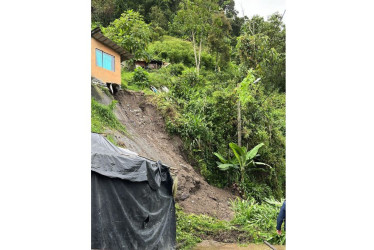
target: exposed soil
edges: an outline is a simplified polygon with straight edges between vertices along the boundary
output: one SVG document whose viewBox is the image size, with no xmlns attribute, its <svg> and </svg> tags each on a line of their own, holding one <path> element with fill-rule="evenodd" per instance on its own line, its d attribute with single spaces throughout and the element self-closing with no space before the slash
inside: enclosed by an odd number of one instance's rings
<svg viewBox="0 0 374 250">
<path fill-rule="evenodd" d="M 125 136 L 119 133 L 115 133 L 115 137 L 120 145 L 133 151 L 144 157 L 154 160 L 158 160 L 170 167 L 170 171 L 173 176 L 178 178 L 178 189 L 176 199 L 185 212 L 189 213 L 202 214 L 213 216 L 219 219 L 228 220 L 232 219 L 233 213 L 229 206 L 230 199 L 235 199 L 235 196 L 227 190 L 223 190 L 209 185 L 197 171 L 183 158 L 182 142 L 179 137 L 169 135 L 165 129 L 165 122 L 158 110 L 147 99 L 142 92 L 136 92 L 121 90 L 116 94 L 115 99 L 119 101 L 115 113 L 119 120 L 125 125 L 129 135 Z"/>
<path fill-rule="evenodd" d="M 268 246 L 264 244 L 255 244 L 239 245 L 235 243 L 225 243 L 209 240 L 204 240 L 204 241 L 200 243 L 195 247 L 194 246 L 193 250 L 269 250 L 272 249 Z M 278 250 L 285 250 L 287 246 L 273 245 L 274 248 Z"/>
<path fill-rule="evenodd" d="M 218 233 L 210 234 L 207 232 L 201 235 L 200 236 L 201 239 L 207 240 L 213 242 L 231 243 L 242 242 L 251 242 L 253 239 L 247 232 L 233 229 L 233 230 L 228 231 L 222 230 L 224 231 L 219 231 Z"/>
</svg>

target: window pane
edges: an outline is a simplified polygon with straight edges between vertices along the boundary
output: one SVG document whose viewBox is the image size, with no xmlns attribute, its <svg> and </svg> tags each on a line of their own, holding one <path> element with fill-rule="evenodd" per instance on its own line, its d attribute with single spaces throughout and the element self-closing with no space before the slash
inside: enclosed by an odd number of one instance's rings
<svg viewBox="0 0 374 250">
<path fill-rule="evenodd" d="M 111 67 L 115 65 L 112 62 L 113 59 L 114 61 L 114 57 L 108 54 L 104 53 L 103 54 L 103 68 L 113 71 L 114 71 L 114 66 L 113 68 Z"/>
<path fill-rule="evenodd" d="M 114 56 L 112 56 L 112 71 L 115 71 L 115 63 Z"/>
<path fill-rule="evenodd" d="M 102 57 L 103 59 L 102 51 L 101 51 L 97 49 L 96 50 L 96 65 L 100 67 L 103 67 L 103 61 Z"/>
</svg>

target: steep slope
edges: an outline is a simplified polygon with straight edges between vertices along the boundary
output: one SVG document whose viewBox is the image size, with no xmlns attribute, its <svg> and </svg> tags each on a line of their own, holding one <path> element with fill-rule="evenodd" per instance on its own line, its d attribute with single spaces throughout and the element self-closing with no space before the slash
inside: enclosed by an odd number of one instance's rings
<svg viewBox="0 0 374 250">
<path fill-rule="evenodd" d="M 195 171 L 193 167 L 184 160 L 182 150 L 182 141 L 176 136 L 171 137 L 166 131 L 164 121 L 160 114 L 154 106 L 149 103 L 143 93 L 139 92 L 125 91 L 121 91 L 116 94 L 115 99 L 119 101 L 115 113 L 118 119 L 126 126 L 129 136 L 125 136 L 117 132 L 115 136 L 119 144 L 145 157 L 155 160 L 160 160 L 170 167 L 171 174 L 178 177 L 178 188 L 176 200 L 187 213 L 205 214 L 216 217 L 220 219 L 228 220 L 232 218 L 233 214 L 229 206 L 230 199 L 235 199 L 235 196 L 228 191 L 211 186 Z"/>
</svg>

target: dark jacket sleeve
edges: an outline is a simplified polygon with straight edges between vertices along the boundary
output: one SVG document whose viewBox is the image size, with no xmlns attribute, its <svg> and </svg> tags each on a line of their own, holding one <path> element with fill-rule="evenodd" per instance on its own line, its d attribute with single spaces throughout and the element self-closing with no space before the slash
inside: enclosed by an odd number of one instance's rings
<svg viewBox="0 0 374 250">
<path fill-rule="evenodd" d="M 285 222 L 285 216 L 286 210 L 285 212 L 286 208 L 286 202 L 285 200 L 280 210 L 279 214 L 277 218 L 277 224 L 276 228 L 277 230 L 281 230 L 281 227 L 284 220 Z"/>
</svg>

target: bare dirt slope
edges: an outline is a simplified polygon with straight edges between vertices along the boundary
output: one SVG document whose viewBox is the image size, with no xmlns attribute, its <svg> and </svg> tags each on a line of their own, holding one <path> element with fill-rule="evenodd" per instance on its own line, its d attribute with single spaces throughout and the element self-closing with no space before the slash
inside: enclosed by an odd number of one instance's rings
<svg viewBox="0 0 374 250">
<path fill-rule="evenodd" d="M 226 220 L 232 219 L 233 213 L 229 206 L 229 200 L 236 197 L 228 191 L 211 186 L 204 180 L 200 174 L 195 171 L 193 167 L 184 160 L 182 155 L 182 141 L 177 137 L 170 137 L 165 129 L 165 122 L 155 107 L 149 103 L 143 93 L 139 92 L 125 91 L 122 90 L 114 96 L 118 103 L 115 113 L 119 120 L 126 126 L 129 136 L 125 136 L 119 133 L 115 134 L 118 143 L 126 148 L 136 152 L 140 155 L 153 160 L 159 160 L 170 167 L 172 176 L 178 176 L 178 188 L 176 200 L 187 213 L 205 214 Z"/>
</svg>

